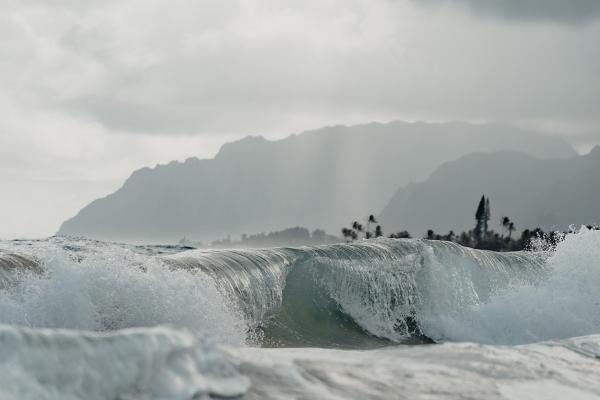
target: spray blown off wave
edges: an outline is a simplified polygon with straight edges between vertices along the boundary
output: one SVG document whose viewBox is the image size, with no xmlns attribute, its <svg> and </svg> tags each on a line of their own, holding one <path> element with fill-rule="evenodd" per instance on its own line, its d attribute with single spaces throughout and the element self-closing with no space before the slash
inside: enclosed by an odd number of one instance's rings
<svg viewBox="0 0 600 400">
<path fill-rule="evenodd" d="M 0 254 L 0 268 L 13 284 L 0 289 L 0 323 L 19 325 L 35 328 L 56 328 L 95 331 L 106 331 L 136 327 L 148 327 L 166 324 L 212 335 L 227 343 L 242 344 L 246 338 L 246 322 L 236 306 L 223 295 L 209 276 L 181 271 L 170 271 L 159 258 L 137 253 L 124 247 L 97 242 L 54 239 L 49 241 L 12 244 L 12 250 L 16 250 L 28 260 L 37 259 L 39 264 L 36 269 L 28 268 L 24 269 L 6 268 L 7 260 L 12 260 L 15 255 Z"/>
<path fill-rule="evenodd" d="M 437 332 L 443 332 L 445 338 L 449 340 L 471 341 L 487 343 L 516 344 L 536 342 L 542 340 L 559 339 L 600 333 L 600 252 L 600 231 L 593 231 L 583 228 L 579 233 L 568 235 L 548 257 L 545 262 L 545 268 L 548 272 L 544 279 L 535 285 L 518 285 L 496 293 L 487 301 L 462 311 L 455 319 L 445 318 L 438 321 Z"/>
<path fill-rule="evenodd" d="M 600 233 L 583 230 L 570 236 L 552 253 L 497 253 L 464 248 L 453 243 L 418 240 L 383 240 L 305 248 L 209 251 L 169 249 L 172 254 L 164 254 L 164 249 L 125 247 L 96 242 L 61 239 L 24 243 L 5 242 L 1 244 L 0 266 L 11 274 L 13 283 L 0 291 L 0 322 L 29 326 L 100 330 L 169 324 L 208 334 L 228 343 L 258 343 L 267 346 L 374 347 L 392 343 L 409 343 L 427 341 L 476 341 L 486 343 L 525 343 L 598 333 L 600 329 L 600 297 L 596 289 L 600 283 Z M 8 253 L 38 260 L 42 272 L 8 267 Z"/>
</svg>

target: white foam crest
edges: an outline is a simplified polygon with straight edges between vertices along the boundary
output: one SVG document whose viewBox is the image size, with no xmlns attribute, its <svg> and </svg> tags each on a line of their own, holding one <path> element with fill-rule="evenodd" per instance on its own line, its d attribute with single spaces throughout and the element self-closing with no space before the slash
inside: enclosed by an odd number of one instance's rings
<svg viewBox="0 0 600 400">
<path fill-rule="evenodd" d="M 211 278 L 199 272 L 193 274 L 183 270 L 169 270 L 160 259 L 141 255 L 117 246 L 108 246 L 83 254 L 66 252 L 59 246 L 46 243 L 32 250 L 43 263 L 44 274 L 36 276 L 29 274 L 9 288 L 0 291 L 0 323 L 21 325 L 33 327 L 79 329 L 98 331 L 169 324 L 214 336 L 227 343 L 240 344 L 245 341 L 246 325 L 243 316 L 231 302 L 219 292 Z"/>
<path fill-rule="evenodd" d="M 196 336 L 186 331 L 178 331 L 165 327 L 140 328 L 104 334 L 75 331 L 29 329 L 0 325 L 0 398 L 7 400 L 33 399 L 46 400 L 162 399 L 181 400 L 234 397 L 242 395 L 249 389 L 249 380 L 238 373 L 222 352 L 210 341 Z"/>
<path fill-rule="evenodd" d="M 548 272 L 546 277 L 537 284 L 512 285 L 494 294 L 487 300 L 473 303 L 445 317 L 438 315 L 429 321 L 427 333 L 438 339 L 457 341 L 475 341 L 481 343 L 508 344 L 520 344 L 594 334 L 600 332 L 600 251 L 600 231 L 592 231 L 583 227 L 578 233 L 570 234 L 561 242 L 547 260 L 546 265 Z"/>
</svg>

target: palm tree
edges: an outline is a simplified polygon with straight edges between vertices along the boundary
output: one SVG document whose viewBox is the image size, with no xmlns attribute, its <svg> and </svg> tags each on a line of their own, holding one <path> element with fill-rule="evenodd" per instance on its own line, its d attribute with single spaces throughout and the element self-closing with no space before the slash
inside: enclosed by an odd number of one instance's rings
<svg viewBox="0 0 600 400">
<path fill-rule="evenodd" d="M 373 214 L 369 215 L 367 219 L 366 230 L 366 238 L 368 239 L 372 237 L 371 230 L 370 232 L 370 227 L 371 223 L 377 223 L 376 219 L 375 218 Z"/>
<path fill-rule="evenodd" d="M 512 222 L 507 216 L 503 216 L 501 220 L 501 225 L 507 230 L 508 234 L 508 238 L 511 239 L 512 234 L 516 229 L 514 222 Z"/>
<path fill-rule="evenodd" d="M 508 230 L 508 227 L 511 221 L 510 221 L 509 217 L 505 216 L 501 218 L 501 226 L 506 229 Z"/>
<path fill-rule="evenodd" d="M 341 232 L 346 241 L 352 241 L 353 237 L 353 233 L 354 235 L 355 233 L 352 229 L 346 228 L 342 228 Z"/>
<path fill-rule="evenodd" d="M 363 232 L 363 226 L 358 221 L 354 221 L 352 225 L 352 229 L 353 229 L 357 232 Z"/>
<path fill-rule="evenodd" d="M 508 225 L 509 239 L 511 239 L 512 233 L 513 232 L 517 229 L 516 228 L 513 222 L 511 220 Z"/>
</svg>

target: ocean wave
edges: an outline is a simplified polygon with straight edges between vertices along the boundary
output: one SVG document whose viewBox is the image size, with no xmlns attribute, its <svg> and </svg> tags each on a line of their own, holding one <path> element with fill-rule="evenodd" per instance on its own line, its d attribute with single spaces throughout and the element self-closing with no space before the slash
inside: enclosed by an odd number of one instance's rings
<svg viewBox="0 0 600 400">
<path fill-rule="evenodd" d="M 95 242 L 54 239 L 36 242 L 12 244 L 8 246 L 13 254 L 17 252 L 29 258 L 35 255 L 42 273 L 32 274 L 30 270 L 13 271 L 14 284 L 0 291 L 0 323 L 18 325 L 35 328 L 57 328 L 96 331 L 106 331 L 136 327 L 148 327 L 166 324 L 212 335 L 226 343 L 243 344 L 246 339 L 246 322 L 242 313 L 216 286 L 215 281 L 205 274 L 194 274 L 181 270 L 171 270 L 158 258 L 140 254 L 121 246 Z M 0 270 L 6 270 L 6 264 L 0 264 Z M 8 258 L 0 256 L 0 262 Z"/>
<path fill-rule="evenodd" d="M 544 253 L 497 253 L 468 249 L 452 243 L 421 240 L 380 239 L 376 241 L 302 248 L 184 252 L 168 257 L 168 263 L 173 268 L 202 272 L 211 276 L 233 301 L 239 301 L 254 329 L 258 328 L 267 344 L 290 346 L 351 347 L 374 347 L 392 343 L 410 343 L 446 339 L 438 323 L 453 315 L 458 318 L 461 312 L 488 302 L 497 293 L 510 287 L 538 284 L 547 274 Z"/>
<path fill-rule="evenodd" d="M 453 318 L 437 319 L 435 329 L 444 339 L 455 341 L 471 341 L 483 343 L 516 344 L 531 343 L 543 340 L 559 339 L 600 333 L 600 244 L 600 232 L 582 228 L 579 233 L 568 235 L 546 259 L 545 266 L 547 273 L 541 281 L 533 285 L 524 284 L 511 286 L 505 290 L 499 291 L 486 301 L 477 303 L 463 310 Z"/>
<path fill-rule="evenodd" d="M 465 248 L 453 243 L 436 241 L 383 239 L 355 243 L 312 247 L 247 250 L 187 250 L 174 254 L 97 242 L 60 238 L 28 243 L 0 242 L 0 270 L 5 270 L 3 254 L 19 254 L 29 260 L 36 259 L 42 272 L 29 271 L 8 287 L 0 290 L 0 322 L 26 326 L 102 330 L 170 324 L 213 336 L 226 343 L 271 346 L 303 346 L 369 348 L 394 343 L 422 343 L 428 341 L 471 341 L 496 344 L 518 344 L 600 333 L 600 297 L 596 290 L 600 283 L 600 233 L 583 229 L 579 233 L 570 235 L 552 252 L 496 253 Z"/>
</svg>

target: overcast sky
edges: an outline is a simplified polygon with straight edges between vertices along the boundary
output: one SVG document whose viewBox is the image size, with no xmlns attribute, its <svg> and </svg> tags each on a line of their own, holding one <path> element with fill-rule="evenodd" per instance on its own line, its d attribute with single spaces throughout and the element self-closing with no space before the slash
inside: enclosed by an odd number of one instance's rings
<svg viewBox="0 0 600 400">
<path fill-rule="evenodd" d="M 244 0 L 130 0 L 1 0 L 0 9 L 0 238 L 48 236 L 90 200 L 115 190 L 135 168 L 193 156 L 212 157 L 223 142 L 249 134 L 261 134 L 272 138 L 330 124 L 394 120 L 445 120 L 500 121 L 530 126 L 569 138 L 581 151 L 600 141 L 600 0 Z"/>
</svg>

